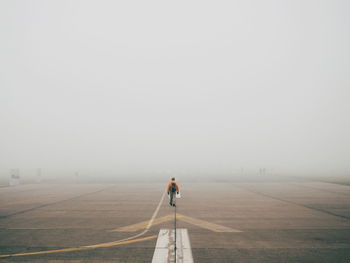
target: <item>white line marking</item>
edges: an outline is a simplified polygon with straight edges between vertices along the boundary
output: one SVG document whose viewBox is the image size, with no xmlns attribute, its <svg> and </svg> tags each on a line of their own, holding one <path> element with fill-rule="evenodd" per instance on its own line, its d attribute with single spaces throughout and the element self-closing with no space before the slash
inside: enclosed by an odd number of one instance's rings
<svg viewBox="0 0 350 263">
<path fill-rule="evenodd" d="M 157 242 L 152 261 L 152 263 L 170 263 L 175 262 L 174 257 L 174 230 L 166 229 L 161 229 L 158 236 Z M 193 258 L 189 238 L 187 229 L 177 229 L 177 238 L 176 242 L 177 246 L 176 257 L 176 263 L 193 263 Z"/>
</svg>

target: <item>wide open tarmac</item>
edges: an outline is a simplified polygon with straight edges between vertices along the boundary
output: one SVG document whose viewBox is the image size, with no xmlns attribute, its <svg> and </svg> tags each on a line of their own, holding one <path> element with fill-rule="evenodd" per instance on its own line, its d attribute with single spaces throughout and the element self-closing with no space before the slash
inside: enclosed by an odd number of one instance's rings
<svg viewBox="0 0 350 263">
<path fill-rule="evenodd" d="M 180 183 L 182 198 L 178 199 L 177 208 L 178 216 L 177 227 L 188 229 L 194 262 L 328 262 L 350 262 L 350 186 L 311 181 L 294 181 L 214 183 Z M 0 188 L 0 255 L 23 254 L 18 256 L 0 258 L 1 262 L 151 262 L 153 255 L 158 233 L 161 228 L 173 228 L 173 208 L 169 207 L 167 196 L 163 201 L 158 212 L 155 212 L 164 192 L 166 182 L 158 183 L 83 184 L 34 184 Z M 148 232 L 144 230 L 154 214 L 155 219 Z M 111 243 L 137 235 L 127 241 Z M 143 235 L 136 236 L 143 231 Z"/>
</svg>

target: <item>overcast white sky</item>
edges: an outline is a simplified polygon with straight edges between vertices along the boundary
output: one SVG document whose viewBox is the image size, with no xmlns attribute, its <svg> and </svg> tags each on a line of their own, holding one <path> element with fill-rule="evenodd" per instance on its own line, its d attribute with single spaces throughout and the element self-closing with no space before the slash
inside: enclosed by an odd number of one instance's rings
<svg viewBox="0 0 350 263">
<path fill-rule="evenodd" d="M 103 169 L 147 173 L 157 170 L 188 171 L 230 171 L 234 169 L 267 167 L 283 171 L 341 173 L 350 172 L 350 1 L 321 0 L 259 1 L 151 1 L 27 1 L 1 0 L 0 5 L 0 169 L 6 172 L 12 168 L 32 169 L 39 167 L 46 169 Z"/>
</svg>

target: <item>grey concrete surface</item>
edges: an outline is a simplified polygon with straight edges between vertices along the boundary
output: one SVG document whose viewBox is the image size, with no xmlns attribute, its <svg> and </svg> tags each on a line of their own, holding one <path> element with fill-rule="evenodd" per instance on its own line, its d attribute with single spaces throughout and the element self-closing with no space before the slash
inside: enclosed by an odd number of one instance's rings
<svg viewBox="0 0 350 263">
<path fill-rule="evenodd" d="M 192 224 L 179 220 L 178 227 L 188 229 L 195 262 L 350 262 L 350 187 L 346 186 L 319 182 L 298 181 L 257 183 L 253 182 L 217 183 L 180 183 L 183 198 L 178 201 L 177 209 L 179 214 L 243 231 L 238 233 L 232 232 L 214 232 L 204 228 L 199 224 Z M 140 184 L 38 184 L 0 188 L 0 254 L 7 254 L 42 251 L 96 244 L 123 239 L 141 232 L 110 232 L 110 230 L 149 220 L 156 208 L 166 185 L 158 183 Z M 40 255 L 28 255 L 16 257 L 0 258 L 1 262 L 151 262 L 154 250 L 156 239 L 106 248 Z M 160 228 L 172 228 L 173 222 L 169 221 L 153 226 L 145 236 L 157 235 Z M 173 211 L 165 199 L 156 218 L 170 215 Z"/>
</svg>

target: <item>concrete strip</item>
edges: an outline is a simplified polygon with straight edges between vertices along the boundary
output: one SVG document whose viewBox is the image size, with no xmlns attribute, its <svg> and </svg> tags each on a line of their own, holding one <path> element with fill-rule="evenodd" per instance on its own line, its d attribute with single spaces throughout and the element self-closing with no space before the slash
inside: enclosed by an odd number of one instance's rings
<svg viewBox="0 0 350 263">
<path fill-rule="evenodd" d="M 166 229 L 161 229 L 159 233 L 155 250 L 152 261 L 152 263 L 170 263 L 175 262 L 175 256 L 174 245 L 175 241 L 174 236 L 174 230 Z M 176 255 L 176 263 L 193 263 L 193 258 L 189 238 L 187 229 L 177 229 L 176 234 L 177 232 L 177 238 L 176 242 L 177 246 Z"/>
</svg>

